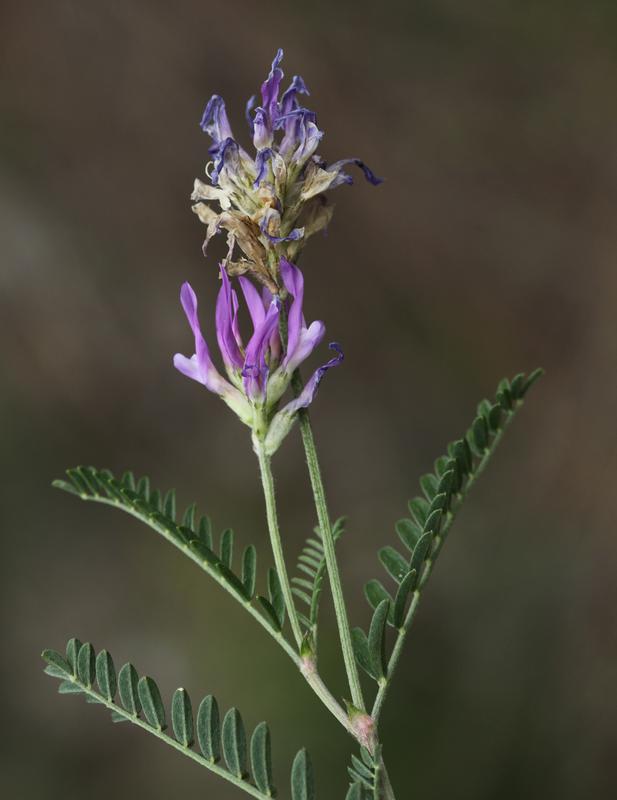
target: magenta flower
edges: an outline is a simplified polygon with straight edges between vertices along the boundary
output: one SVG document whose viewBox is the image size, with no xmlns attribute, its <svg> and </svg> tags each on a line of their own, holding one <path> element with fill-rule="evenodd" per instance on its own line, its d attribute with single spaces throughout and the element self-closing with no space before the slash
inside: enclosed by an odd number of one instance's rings
<svg viewBox="0 0 617 800">
<path fill-rule="evenodd" d="M 344 355 L 336 343 L 329 344 L 337 355 L 314 372 L 299 396 L 279 409 L 279 402 L 289 385 L 295 369 L 308 358 L 323 338 L 326 329 L 322 321 L 314 321 L 307 327 L 303 314 L 304 281 L 301 270 L 282 257 L 280 264 L 280 273 L 287 295 L 284 301 L 264 288 L 260 293 L 250 280 L 240 275 L 238 280 L 254 330 L 245 347 L 240 331 L 238 316 L 240 300 L 222 264 L 220 270 L 222 282 L 216 305 L 216 335 L 227 378 L 223 377 L 214 365 L 200 327 L 197 312 L 197 297 L 190 284 L 184 283 L 181 290 L 181 302 L 195 340 L 195 353 L 189 358 L 181 354 L 174 355 L 174 366 L 182 373 L 221 397 L 266 445 L 270 453 L 275 451 L 290 428 L 299 409 L 307 407 L 313 400 L 322 377 L 329 368 L 340 363 Z M 287 343 L 283 346 L 279 331 L 280 314 L 284 306 L 287 317 Z"/>
</svg>

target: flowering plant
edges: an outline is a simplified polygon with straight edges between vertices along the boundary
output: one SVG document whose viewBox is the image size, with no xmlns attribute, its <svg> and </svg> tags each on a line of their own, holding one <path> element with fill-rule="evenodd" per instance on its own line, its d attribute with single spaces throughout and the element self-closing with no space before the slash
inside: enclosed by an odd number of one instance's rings
<svg viewBox="0 0 617 800">
<path fill-rule="evenodd" d="M 323 341 L 326 326 L 319 320 L 307 325 L 304 315 L 304 277 L 296 263 L 306 240 L 329 224 L 333 213 L 325 192 L 353 181 L 345 169 L 350 164 L 358 166 L 372 185 L 382 182 L 358 157 L 327 163 L 316 153 L 323 136 L 314 113 L 300 104 L 309 89 L 298 75 L 283 92 L 280 49 L 261 88 L 261 106 L 251 97 L 246 111 L 256 155 L 250 156 L 232 134 L 223 99 L 215 94 L 207 104 L 200 126 L 212 140 L 206 181 L 195 180 L 192 208 L 207 228 L 203 252 L 216 234 L 227 232 L 227 254 L 217 268 L 220 279 L 214 324 L 225 378 L 216 366 L 199 321 L 197 295 L 189 283 L 183 283 L 179 297 L 194 339 L 193 355 L 175 354 L 175 369 L 220 397 L 251 430 L 252 445 L 259 463 L 273 560 L 261 594 L 257 589 L 257 550 L 250 544 L 242 552 L 239 569 L 233 565 L 234 533 L 227 528 L 216 547 L 210 519 L 198 515 L 194 504 L 178 517 L 173 489 L 164 495 L 128 471 L 119 480 L 108 471 L 85 466 L 67 470 L 68 478 L 54 484 L 89 501 L 108 504 L 134 515 L 192 559 L 207 574 L 239 602 L 287 654 L 318 698 L 355 741 L 359 752 L 350 756 L 348 800 L 392 800 L 395 796 L 386 765 L 387 747 L 382 741 L 379 726 L 381 712 L 420 598 L 461 505 L 541 371 L 501 381 L 494 400 L 481 401 L 469 430 L 435 461 L 434 470 L 420 478 L 421 494 L 409 501 L 409 514 L 394 525 L 404 551 L 387 544 L 378 553 L 392 588 L 375 578 L 366 582 L 365 595 L 374 612 L 368 631 L 350 626 L 335 549 L 344 521 L 331 522 L 308 409 L 326 372 L 344 359 L 340 345 L 329 344 L 334 354 L 304 382 L 299 369 Z M 81 695 L 110 709 L 113 721 L 131 721 L 245 792 L 261 800 L 275 796 L 268 724 L 261 722 L 248 740 L 240 712 L 232 707 L 221 721 L 217 701 L 211 694 L 202 700 L 195 716 L 187 690 L 177 689 L 171 701 L 172 736 L 166 732 L 167 713 L 156 683 L 127 663 L 117 673 L 110 653 L 72 638 L 64 655 L 52 650 L 43 651 L 47 674 L 60 679 L 59 692 Z M 291 578 L 277 518 L 272 459 L 297 420 L 299 424 L 315 505 L 317 527 L 299 556 L 296 575 Z M 337 698 L 324 683 L 318 666 L 319 600 L 326 583 L 331 590 L 349 697 Z M 305 749 L 292 761 L 290 800 L 310 800 L 316 796 L 311 763 Z M 251 337 L 243 337 L 239 328 L 241 299 L 252 324 Z M 362 669 L 374 690 L 372 699 L 359 677 Z"/>
</svg>

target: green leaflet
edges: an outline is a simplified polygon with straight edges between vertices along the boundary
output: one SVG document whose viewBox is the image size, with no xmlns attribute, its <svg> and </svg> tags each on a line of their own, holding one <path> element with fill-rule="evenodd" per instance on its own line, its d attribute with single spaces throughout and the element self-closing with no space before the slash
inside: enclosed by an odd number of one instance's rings
<svg viewBox="0 0 617 800">
<path fill-rule="evenodd" d="M 217 701 L 211 694 L 201 701 L 194 724 L 191 699 L 184 688 L 176 689 L 171 700 L 171 718 L 173 737 L 165 733 L 165 708 L 156 682 L 148 676 L 140 677 L 131 663 L 124 664 L 116 676 L 111 655 L 105 649 L 96 654 L 92 645 L 70 640 L 68 649 L 69 659 L 54 650 L 46 650 L 42 653 L 46 673 L 58 679 L 60 693 L 84 696 L 87 702 L 105 706 L 110 711 L 112 722 L 133 722 L 202 765 L 260 800 L 276 796 L 272 775 L 271 739 L 267 723 L 262 722 L 257 725 L 250 739 L 250 760 L 252 783 L 249 779 L 247 741 L 244 725 L 239 711 L 233 708 L 228 711 L 221 726 Z M 293 798 L 313 798 L 313 780 L 308 757 L 303 750 L 295 759 L 292 770 Z M 97 687 L 90 678 L 90 661 L 94 659 Z M 70 660 L 76 652 L 77 656 L 76 678 Z M 200 752 L 192 749 L 196 735 Z M 222 752 L 226 767 L 219 763 Z M 114 700 L 117 689 L 119 701 Z"/>
<path fill-rule="evenodd" d="M 368 655 L 373 674 L 377 679 L 385 677 L 387 669 L 385 650 L 385 630 L 390 601 L 385 599 L 380 602 L 373 615 L 368 636 Z"/>
<path fill-rule="evenodd" d="M 151 726 L 161 731 L 166 728 L 165 710 L 162 701 L 159 688 L 153 679 L 146 675 L 138 680 L 138 693 L 144 715 Z"/>
<path fill-rule="evenodd" d="M 141 712 L 141 703 L 138 692 L 138 674 L 134 666 L 130 663 L 126 663 L 120 670 L 118 676 L 118 687 L 121 702 L 123 706 L 131 715 L 136 716 Z"/>
<path fill-rule="evenodd" d="M 253 597 L 255 592 L 256 580 L 256 572 L 257 556 L 255 547 L 252 545 L 248 545 L 243 552 L 242 565 L 242 581 L 247 597 Z"/>
<path fill-rule="evenodd" d="M 95 666 L 97 682 L 101 693 L 107 700 L 113 700 L 116 694 L 117 686 L 116 673 L 112 657 L 106 650 L 102 650 L 96 657 Z"/>
<path fill-rule="evenodd" d="M 187 691 L 182 688 L 178 688 L 175 692 L 172 698 L 171 710 L 172 726 L 176 738 L 184 747 L 190 747 L 194 741 L 192 705 Z"/>
<path fill-rule="evenodd" d="M 247 771 L 247 751 L 246 734 L 243 721 L 239 712 L 236 708 L 231 708 L 224 717 L 222 728 L 222 745 L 225 761 L 231 773 L 240 778 L 244 777 Z"/>
<path fill-rule="evenodd" d="M 348 769 L 348 773 L 352 780 L 345 800 L 378 800 L 382 799 L 379 762 L 381 755 L 381 750 L 378 746 L 374 759 L 366 748 L 361 748 L 361 759 L 354 755 L 351 756 L 351 765 Z"/>
<path fill-rule="evenodd" d="M 371 677 L 377 679 L 373 669 L 369 652 L 368 640 L 364 631 L 360 627 L 352 628 L 351 634 L 354 653 L 358 665 Z"/>
<path fill-rule="evenodd" d="M 218 704 L 215 698 L 211 694 L 202 700 L 198 710 L 196 727 L 198 740 L 200 748 L 205 758 L 214 763 L 218 761 L 221 755 L 220 742 L 220 718 Z"/>
<path fill-rule="evenodd" d="M 279 630 L 283 628 L 286 612 L 285 601 L 279 577 L 275 568 L 271 567 L 268 571 L 268 587 L 270 603 L 278 621 Z"/>
<path fill-rule="evenodd" d="M 255 783 L 260 790 L 268 796 L 274 796 L 275 790 L 272 781 L 271 748 L 270 734 L 268 726 L 266 722 L 261 722 L 256 727 L 251 738 L 250 748 L 252 772 Z"/>
<path fill-rule="evenodd" d="M 93 647 L 89 642 L 81 646 L 77 658 L 77 674 L 81 682 L 88 687 L 94 683 L 96 673 L 95 670 L 95 655 Z"/>
<path fill-rule="evenodd" d="M 312 766 L 310 759 L 306 750 L 302 749 L 297 754 L 293 763 L 291 777 L 291 788 L 292 800 L 314 800 L 315 796 L 314 782 Z"/>
</svg>

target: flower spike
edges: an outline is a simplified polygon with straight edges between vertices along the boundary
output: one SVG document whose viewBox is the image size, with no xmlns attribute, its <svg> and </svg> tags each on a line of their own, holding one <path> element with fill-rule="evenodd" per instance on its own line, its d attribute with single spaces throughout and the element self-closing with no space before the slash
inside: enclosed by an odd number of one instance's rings
<svg viewBox="0 0 617 800">
<path fill-rule="evenodd" d="M 260 105 L 255 95 L 249 99 L 245 110 L 256 155 L 250 156 L 232 133 L 223 99 L 216 94 L 209 100 L 199 125 L 212 141 L 209 153 L 211 160 L 206 170 L 211 185 L 204 191 L 205 184 L 198 182 L 192 196 L 194 211 L 208 227 L 207 241 L 222 230 L 227 231 L 229 250 L 225 262 L 241 265 L 241 271 L 250 274 L 271 289 L 280 285 L 277 269 L 280 255 L 294 260 L 310 236 L 326 228 L 332 216 L 332 207 L 326 203 L 325 192 L 342 185 L 354 183 L 352 177 L 343 170 L 348 163 L 357 165 L 371 184 L 377 185 L 382 182 L 359 158 L 343 159 L 329 164 L 316 154 L 325 133 L 318 127 L 315 113 L 301 105 L 301 100 L 310 93 L 302 77 L 295 75 L 288 86 L 282 90 L 284 75 L 281 66 L 283 51 L 279 48 L 272 62 L 268 76 L 261 86 Z M 238 228 L 251 229 L 252 236 L 237 236 Z M 220 212 L 211 207 L 213 201 L 220 205 Z M 237 247 L 241 258 L 233 253 Z"/>
<path fill-rule="evenodd" d="M 284 300 L 265 289 L 261 294 L 247 277 L 239 275 L 238 280 L 254 331 L 245 347 L 241 334 L 238 319 L 240 302 L 224 264 L 220 265 L 221 284 L 216 303 L 215 323 L 217 340 L 227 378 L 223 378 L 214 365 L 198 320 L 196 294 L 188 283 L 182 285 L 181 302 L 195 339 L 195 354 L 189 358 L 181 354 L 174 355 L 174 365 L 181 373 L 205 386 L 208 390 L 220 396 L 252 430 L 257 440 L 265 443 L 270 454 L 276 450 L 293 424 L 299 410 L 308 406 L 313 400 L 324 373 L 343 359 L 339 345 L 330 344 L 338 355 L 314 372 L 300 395 L 279 409 L 280 402 L 290 383 L 295 369 L 308 358 L 323 338 L 326 329 L 322 321 L 314 321 L 307 327 L 303 313 L 304 280 L 301 271 L 283 257 L 279 269 L 287 296 Z M 281 341 L 279 323 L 283 309 L 287 319 L 288 334 L 286 344 Z"/>
</svg>

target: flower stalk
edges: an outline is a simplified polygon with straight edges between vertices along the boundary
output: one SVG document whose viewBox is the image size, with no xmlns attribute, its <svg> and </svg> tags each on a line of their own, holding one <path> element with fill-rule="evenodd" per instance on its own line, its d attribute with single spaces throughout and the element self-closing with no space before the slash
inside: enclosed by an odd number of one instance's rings
<svg viewBox="0 0 617 800">
<path fill-rule="evenodd" d="M 281 585 L 288 617 L 298 649 L 300 649 L 303 637 L 294 601 L 284 556 L 277 515 L 274 480 L 271 468 L 271 457 L 267 454 L 264 442 L 253 435 L 253 446 L 258 459 L 266 509 L 267 520 L 272 550 L 276 568 Z"/>
</svg>

